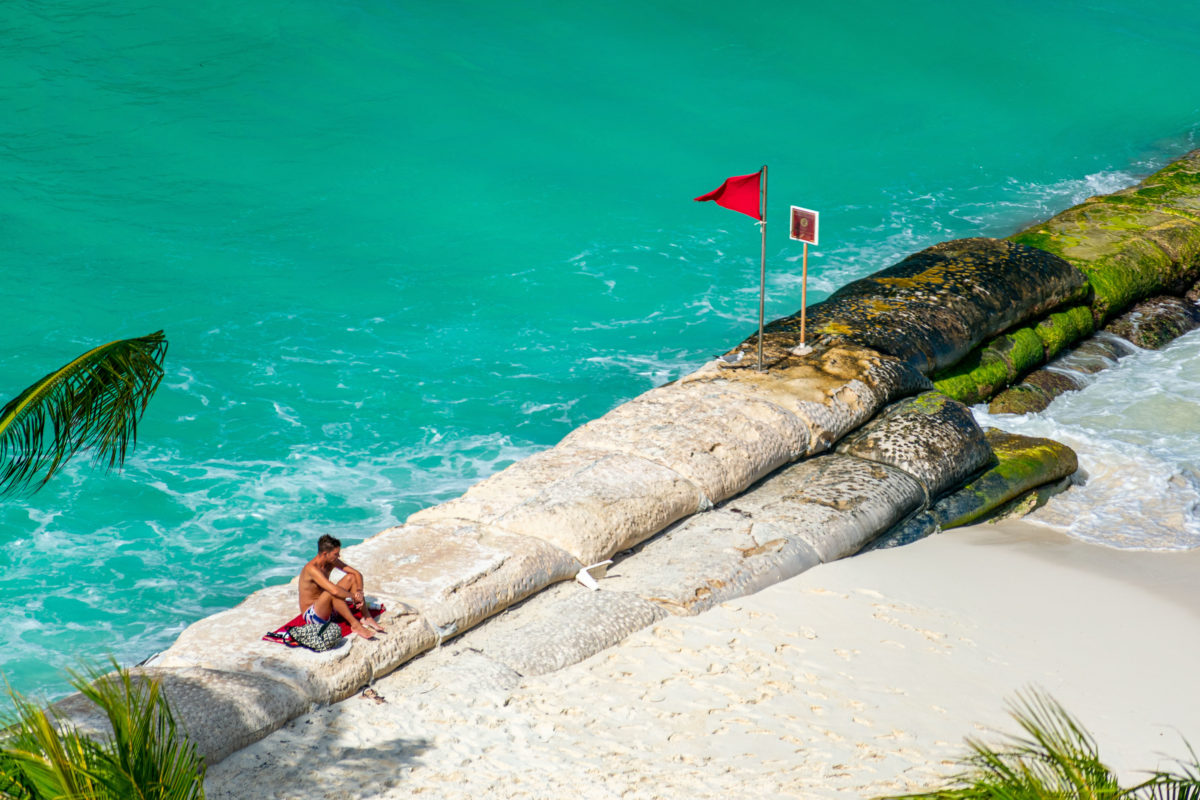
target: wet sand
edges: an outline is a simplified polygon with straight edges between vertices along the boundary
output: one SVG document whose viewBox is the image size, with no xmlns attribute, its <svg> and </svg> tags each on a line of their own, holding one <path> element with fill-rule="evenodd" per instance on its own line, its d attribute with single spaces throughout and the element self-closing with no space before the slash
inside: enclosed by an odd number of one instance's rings
<svg viewBox="0 0 1200 800">
<path fill-rule="evenodd" d="M 1092 731 L 1109 763 L 1130 777 L 1187 753 L 1181 736 L 1200 746 L 1200 695 L 1191 684 L 1200 659 L 1200 553 L 1132 553 L 1085 545 L 1026 522 L 1007 522 L 951 531 L 899 549 L 879 551 L 829 564 L 696 617 L 670 617 L 583 662 L 548 675 L 524 678 L 495 673 L 455 640 L 374 683 L 382 703 L 359 696 L 305 716 L 211 768 L 206 786 L 209 798 L 533 798 L 866 797 L 927 787 L 955 769 L 964 736 L 1011 728 L 1003 706 L 1020 689 L 1036 686 L 1048 691 Z"/>
</svg>

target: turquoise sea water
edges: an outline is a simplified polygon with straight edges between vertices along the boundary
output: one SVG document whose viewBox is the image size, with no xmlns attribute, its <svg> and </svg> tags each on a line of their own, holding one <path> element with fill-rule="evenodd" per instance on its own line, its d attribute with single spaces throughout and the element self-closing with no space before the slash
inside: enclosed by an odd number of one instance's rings
<svg viewBox="0 0 1200 800">
<path fill-rule="evenodd" d="M 822 211 L 821 246 L 811 252 L 810 302 L 927 244 L 967 235 L 1003 235 L 1089 195 L 1121 187 L 1191 147 L 1200 119 L 1200 5 L 1177 2 L 1134 11 L 1128 3 L 1014 1 L 999 11 L 958 3 L 615 3 L 173 2 L 9 1 L 0 5 L 0 260 L 5 283 L 0 392 L 5 398 L 95 343 L 165 329 L 171 341 L 166 379 L 142 423 L 138 447 L 121 474 L 94 473 L 82 459 L 34 497 L 0 499 L 5 630 L 0 665 L 17 689 L 62 692 L 60 666 L 111 652 L 128 664 L 166 646 L 184 626 L 296 571 L 323 532 L 354 543 L 439 501 L 650 387 L 689 371 L 753 332 L 757 314 L 758 234 L 750 219 L 690 198 L 769 163 L 768 319 L 799 308 L 799 253 L 780 224 L 790 203 Z"/>
</svg>

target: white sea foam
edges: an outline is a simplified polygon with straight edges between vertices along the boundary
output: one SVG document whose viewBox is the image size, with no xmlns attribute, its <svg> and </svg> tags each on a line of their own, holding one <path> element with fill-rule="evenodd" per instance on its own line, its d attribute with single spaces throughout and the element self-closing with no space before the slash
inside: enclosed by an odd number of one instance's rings
<svg viewBox="0 0 1200 800">
<path fill-rule="evenodd" d="M 621 370 L 645 379 L 645 388 L 649 389 L 676 379 L 692 368 L 692 355 L 674 358 L 649 355 L 639 355 L 625 354 L 614 356 L 593 356 L 585 360 L 590 363 Z"/>
<path fill-rule="evenodd" d="M 1080 457 L 1079 485 L 1056 497 L 1030 518 L 1081 539 L 1120 548 L 1166 550 L 1200 548 L 1200 412 L 1200 332 L 1182 337 L 1160 352 L 1138 352 L 1102 373 L 1085 389 L 1061 396 L 1044 412 L 1022 416 L 990 415 L 981 407 L 974 409 L 980 422 L 1018 433 L 1053 438 L 1074 448 Z"/>
<path fill-rule="evenodd" d="M 114 655 L 123 663 L 135 663 L 170 644 L 186 624 L 235 604 L 255 589 L 292 578 L 322 533 L 334 533 L 349 545 L 404 520 L 411 512 L 463 493 L 471 484 L 541 448 L 501 434 L 478 436 L 430 427 L 415 444 L 374 453 L 359 453 L 355 443 L 339 439 L 292 448 L 281 461 L 209 459 L 194 464 L 172 448 L 145 441 L 128 459 L 123 475 L 94 475 L 85 461 L 74 461 L 38 497 L 39 505 L 8 504 L 6 529 L 23 532 L 6 541 L 6 581 L 24 592 L 0 601 L 5 616 L 25 622 L 13 633 L 23 644 L 0 658 L 6 671 L 34 670 L 33 663 L 70 667 L 82 652 Z M 128 515 L 120 511 L 122 497 L 130 506 L 153 509 Z M 68 637 L 41 636 L 46 627 L 72 632 Z M 101 507 L 87 499 L 92 490 L 110 501 Z"/>
</svg>

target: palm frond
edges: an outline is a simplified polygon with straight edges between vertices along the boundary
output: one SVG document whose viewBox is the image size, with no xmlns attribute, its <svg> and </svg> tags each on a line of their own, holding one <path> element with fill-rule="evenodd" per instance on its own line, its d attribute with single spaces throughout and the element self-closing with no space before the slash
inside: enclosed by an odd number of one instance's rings
<svg viewBox="0 0 1200 800">
<path fill-rule="evenodd" d="M 204 764 L 194 745 L 178 729 L 166 698 L 158 681 L 133 678 L 128 671 L 118 669 L 115 674 L 102 677 L 97 673 L 73 674 L 72 684 L 106 713 L 112 732 L 112 738 L 103 745 L 100 762 L 104 767 L 95 774 L 107 784 L 112 797 L 137 797 L 190 800 L 203 797 Z"/>
<path fill-rule="evenodd" d="M 1008 735 L 1001 745 L 991 745 L 977 739 L 967 738 L 969 754 L 963 761 L 964 770 L 952 779 L 954 785 L 940 790 L 903 796 L 912 800 L 919 798 L 974 798 L 996 800 L 1115 800 L 1134 796 L 1121 787 L 1114 772 L 1100 759 L 1095 741 L 1078 722 L 1050 696 L 1039 691 L 1033 690 L 1018 695 L 1008 711 L 1025 735 Z"/>
<path fill-rule="evenodd" d="M 30 386 L 0 410 L 0 486 L 5 493 L 25 488 L 40 489 L 79 449 L 94 448 L 96 465 L 106 462 L 109 469 L 122 465 L 129 445 L 136 440 L 136 426 L 163 376 L 162 364 L 168 345 L 162 330 L 147 336 L 115 341 L 90 350 Z"/>
<path fill-rule="evenodd" d="M 1138 797 L 1143 797 L 1147 800 L 1200 800 L 1200 758 L 1192 747 L 1188 745 L 1189 754 L 1191 758 L 1190 762 L 1177 761 L 1178 769 L 1170 771 L 1157 770 L 1153 772 L 1150 778 L 1138 788 Z"/>
<path fill-rule="evenodd" d="M 72 675 L 72 685 L 100 708 L 107 720 L 112 734 L 94 739 L 72 728 L 68 723 L 9 690 L 14 709 L 0 738 L 0 800 L 203 800 L 204 760 L 178 728 L 157 680 L 135 678 L 112 662 L 117 672 L 104 676 L 96 669 Z"/>
</svg>

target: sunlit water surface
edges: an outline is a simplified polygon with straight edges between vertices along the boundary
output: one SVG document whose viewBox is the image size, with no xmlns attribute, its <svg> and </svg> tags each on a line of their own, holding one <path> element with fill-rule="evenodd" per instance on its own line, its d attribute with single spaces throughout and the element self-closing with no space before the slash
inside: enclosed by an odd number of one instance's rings
<svg viewBox="0 0 1200 800">
<path fill-rule="evenodd" d="M 636 394 L 691 370 L 752 332 L 757 315 L 758 237 L 750 219 L 691 199 L 733 176 L 770 164 L 768 317 L 799 308 L 798 252 L 779 223 L 790 203 L 821 210 L 821 245 L 811 253 L 810 302 L 923 246 L 962 235 L 1004 235 L 1090 195 L 1122 187 L 1191 147 L 1200 115 L 1200 5 L 1012 1 L 1002 7 L 937 3 L 575 3 L 207 2 L 8 2 L 0 4 L 0 257 L 6 288 L 0 391 L 9 396 L 94 343 L 165 329 L 171 342 L 166 379 L 142 423 L 138 447 L 121 474 L 94 473 L 81 460 L 33 498 L 5 498 L 0 508 L 5 631 L 0 666 L 17 689 L 62 692 L 61 666 L 110 653 L 130 664 L 167 645 L 187 624 L 293 575 L 323 532 L 355 543 L 536 450 Z M 1200 358 L 1192 342 L 1137 360 L 1052 412 L 1062 430 L 1079 430 L 1091 482 L 1052 507 L 1078 536 L 1117 525 L 1142 545 L 1184 547 L 1194 539 L 1193 407 L 1171 377 L 1194 373 Z M 1105 472 L 1143 486 L 1106 494 Z"/>
</svg>

